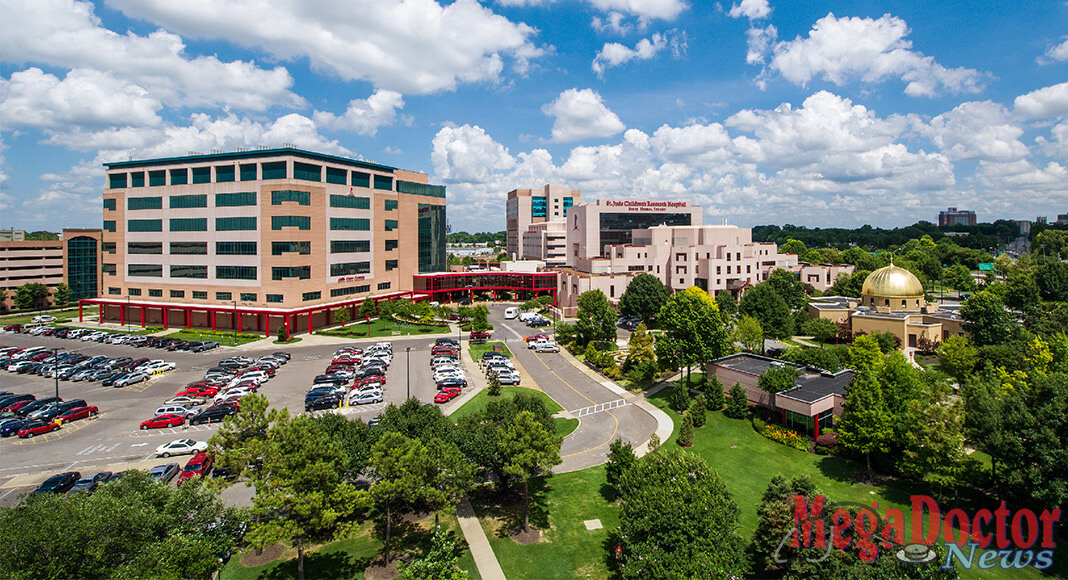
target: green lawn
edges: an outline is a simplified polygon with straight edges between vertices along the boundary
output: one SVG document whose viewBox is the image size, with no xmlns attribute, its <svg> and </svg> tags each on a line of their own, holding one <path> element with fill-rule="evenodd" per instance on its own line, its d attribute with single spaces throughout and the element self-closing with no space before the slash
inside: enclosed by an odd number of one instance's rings
<svg viewBox="0 0 1068 580">
<path fill-rule="evenodd" d="M 491 341 L 481 344 L 469 344 L 469 353 L 473 361 L 479 362 L 484 353 L 493 350 L 495 346 L 500 346 L 503 354 L 511 358 L 512 354 L 508 348 L 503 342 L 497 341 Z"/>
<path fill-rule="evenodd" d="M 618 526 L 618 511 L 614 503 L 601 494 L 605 481 L 605 471 L 603 465 L 581 471 L 555 475 L 532 482 L 532 491 L 539 488 L 539 493 L 532 507 L 531 522 L 542 530 L 542 541 L 528 545 L 519 545 L 508 536 L 508 531 L 521 524 L 522 512 L 521 496 L 511 496 L 504 502 L 492 493 L 472 494 L 472 499 L 481 522 L 506 577 L 550 579 L 561 578 L 608 578 L 610 574 L 606 560 L 608 534 Z M 587 530 L 583 521 L 599 519 L 603 529 Z"/>
<path fill-rule="evenodd" d="M 323 578 L 346 578 L 363 579 L 365 570 L 372 560 L 381 556 L 383 544 L 373 533 L 373 523 L 365 523 L 354 537 L 337 541 L 318 547 L 305 549 L 305 577 L 310 579 Z M 280 559 L 257 567 L 245 567 L 239 562 L 244 553 L 235 555 L 222 570 L 219 576 L 220 580 L 246 580 L 295 578 L 297 569 L 296 552 L 295 547 L 287 546 Z M 429 547 L 429 531 L 433 524 L 433 516 L 418 524 L 410 526 L 407 534 L 399 538 L 394 545 L 394 551 L 407 545 L 409 549 L 419 546 L 424 548 Z M 458 563 L 460 568 L 468 571 L 470 580 L 481 580 L 477 568 L 453 516 L 441 515 L 441 524 L 448 528 L 454 529 L 465 549 Z"/>
<path fill-rule="evenodd" d="M 370 322 L 370 337 L 384 337 L 429 334 L 442 334 L 449 333 L 450 329 L 446 326 L 424 325 L 413 323 L 409 324 L 386 319 L 375 319 Z M 366 322 L 352 322 L 343 327 L 338 327 L 317 331 L 316 334 L 357 338 L 368 336 L 368 326 Z"/>
<path fill-rule="evenodd" d="M 0 326 L 4 326 L 12 324 L 25 324 L 31 322 L 34 317 L 41 315 L 48 315 L 53 316 L 62 321 L 65 319 L 77 321 L 78 315 L 78 309 L 76 305 L 74 308 L 58 310 L 52 310 L 32 311 L 0 316 Z M 83 308 L 83 315 L 86 317 L 97 315 L 97 306 Z"/>
<path fill-rule="evenodd" d="M 230 346 L 241 345 L 265 339 L 262 335 L 247 333 L 238 333 L 236 339 L 236 344 L 233 333 L 225 333 L 218 331 L 212 333 L 209 331 L 201 332 L 196 329 L 183 329 L 164 335 L 170 338 L 175 338 L 187 341 L 217 341 L 222 346 Z"/>
<path fill-rule="evenodd" d="M 487 390 L 483 390 L 462 406 L 454 411 L 450 416 L 456 423 L 463 417 L 477 412 L 483 409 L 494 397 L 490 397 Z M 516 386 L 502 386 L 501 391 L 501 397 L 509 397 L 514 396 L 514 393 L 521 392 L 539 397 L 544 403 L 551 414 L 554 414 L 564 409 L 543 392 L 539 390 Z M 568 432 L 573 431 L 577 426 L 577 419 L 576 426 L 571 428 Z"/>
</svg>

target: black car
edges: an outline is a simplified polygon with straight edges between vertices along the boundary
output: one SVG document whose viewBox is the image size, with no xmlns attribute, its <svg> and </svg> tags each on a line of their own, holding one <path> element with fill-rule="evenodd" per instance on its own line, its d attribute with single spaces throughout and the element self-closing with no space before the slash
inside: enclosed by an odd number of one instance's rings
<svg viewBox="0 0 1068 580">
<path fill-rule="evenodd" d="M 71 489 L 78 481 L 81 477 L 80 472 L 66 472 L 50 477 L 31 493 L 33 494 L 48 493 L 65 493 Z"/>
<path fill-rule="evenodd" d="M 305 402 L 305 412 L 316 410 L 337 408 L 343 399 L 343 396 L 338 394 L 328 394 Z"/>
<path fill-rule="evenodd" d="M 237 414 L 237 408 L 229 405 L 217 405 L 204 410 L 190 419 L 189 422 L 192 425 L 196 425 L 222 421 L 228 416 Z"/>
<path fill-rule="evenodd" d="M 70 400 L 72 401 L 63 402 L 50 408 L 47 412 L 37 417 L 39 419 L 46 422 L 50 421 L 72 409 L 88 406 L 84 399 Z"/>
<path fill-rule="evenodd" d="M 317 375 L 313 380 L 313 384 L 332 384 L 345 385 L 349 383 L 349 379 L 340 375 L 332 374 Z"/>
<path fill-rule="evenodd" d="M 16 420 L 5 423 L 0 427 L 0 437 L 9 437 L 17 435 L 18 431 L 22 429 L 26 425 L 33 423 L 33 421 L 22 419 L 16 419 Z"/>
<path fill-rule="evenodd" d="M 59 403 L 63 402 L 62 398 L 56 397 L 46 397 L 48 398 L 39 399 L 20 408 L 16 413 L 21 416 L 25 417 L 30 413 L 54 403 Z"/>
<path fill-rule="evenodd" d="M 457 348 L 460 346 L 458 341 L 454 339 L 450 338 L 438 338 L 435 343 L 437 345 L 451 345 Z"/>
<path fill-rule="evenodd" d="M 466 388 L 468 385 L 465 379 L 454 378 L 456 379 L 445 379 L 441 381 L 436 383 L 439 390 L 444 388 L 451 387 Z"/>
<path fill-rule="evenodd" d="M 12 394 L 6 396 L 0 397 L 0 411 L 4 410 L 8 406 L 24 400 L 34 400 L 35 396 L 28 394 Z"/>
<path fill-rule="evenodd" d="M 104 386 L 114 386 L 115 382 L 131 373 L 119 370 L 115 371 L 113 375 L 106 379 L 102 380 L 101 385 Z"/>
<path fill-rule="evenodd" d="M 119 357 L 121 358 L 111 359 L 108 364 L 106 368 L 115 370 L 119 370 L 129 364 L 133 359 L 129 357 Z"/>
<path fill-rule="evenodd" d="M 108 481 L 113 472 L 105 471 L 86 476 L 77 481 L 70 491 L 84 491 L 90 493 L 96 489 L 100 484 Z"/>
</svg>

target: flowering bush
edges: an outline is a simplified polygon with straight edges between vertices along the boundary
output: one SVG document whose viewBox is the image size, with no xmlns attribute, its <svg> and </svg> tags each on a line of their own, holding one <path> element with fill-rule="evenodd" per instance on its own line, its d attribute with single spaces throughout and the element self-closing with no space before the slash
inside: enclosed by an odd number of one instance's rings
<svg viewBox="0 0 1068 580">
<path fill-rule="evenodd" d="M 760 434 L 774 441 L 802 451 L 807 451 L 809 447 L 808 439 L 799 434 L 783 427 L 775 425 L 764 425 L 758 429 Z"/>
<path fill-rule="evenodd" d="M 836 433 L 832 431 L 833 432 L 826 432 L 820 435 L 816 440 L 816 444 L 827 448 L 832 449 L 837 445 L 837 437 Z"/>
</svg>

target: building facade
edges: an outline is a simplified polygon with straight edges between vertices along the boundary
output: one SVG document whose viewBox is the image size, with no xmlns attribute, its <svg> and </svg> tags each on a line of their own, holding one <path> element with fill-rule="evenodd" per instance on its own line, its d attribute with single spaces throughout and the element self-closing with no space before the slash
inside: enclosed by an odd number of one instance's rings
<svg viewBox="0 0 1068 580">
<path fill-rule="evenodd" d="M 976 215 L 974 211 L 968 210 L 959 210 L 955 207 L 951 207 L 946 211 L 940 211 L 938 217 L 938 226 L 948 226 L 961 225 L 972 226 L 977 225 Z"/>
<path fill-rule="evenodd" d="M 331 309 L 349 308 L 369 298 L 378 299 L 410 295 L 414 274 L 445 271 L 445 187 L 429 185 L 425 174 L 287 147 L 107 164 L 103 217 L 103 296 L 93 301 L 101 305 L 101 320 L 123 322 L 130 316 L 152 325 L 234 329 L 269 333 L 282 323 L 292 332 L 329 325 Z"/>
<path fill-rule="evenodd" d="M 38 308 L 52 305 L 55 288 L 61 283 L 66 283 L 72 290 L 71 300 L 96 297 L 99 293 L 100 273 L 99 249 L 102 231 L 90 229 L 64 229 L 59 240 L 43 241 L 0 241 L 0 288 L 5 292 L 6 298 L 0 302 L 0 310 L 10 310 L 15 307 L 14 298 L 17 288 L 25 284 L 39 283 L 49 288 L 48 303 L 40 303 Z"/>
<path fill-rule="evenodd" d="M 595 203 L 588 203 L 574 207 L 567 221 L 566 231 L 567 239 L 566 257 L 568 267 L 579 267 L 583 259 L 607 257 L 606 246 L 631 244 L 635 230 L 661 226 L 700 226 L 702 222 L 702 209 L 686 201 L 635 200 L 599 200 Z"/>
<path fill-rule="evenodd" d="M 15 230 L 10 229 L 6 230 L 0 230 L 0 242 L 17 241 L 25 241 L 26 234 L 26 230 Z"/>
<path fill-rule="evenodd" d="M 579 190 L 569 190 L 558 184 L 548 184 L 539 189 L 518 189 L 508 192 L 506 203 L 506 250 L 513 259 L 546 259 L 540 255 L 524 255 L 524 235 L 532 224 L 539 224 L 549 222 L 561 222 L 565 220 L 571 207 L 583 203 Z"/>
</svg>

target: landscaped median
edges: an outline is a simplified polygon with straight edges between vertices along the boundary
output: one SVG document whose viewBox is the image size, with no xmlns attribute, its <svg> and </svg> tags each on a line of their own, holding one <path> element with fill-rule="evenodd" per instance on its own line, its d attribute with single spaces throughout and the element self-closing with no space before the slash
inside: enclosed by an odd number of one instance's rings
<svg viewBox="0 0 1068 580">
<path fill-rule="evenodd" d="M 165 335 L 168 338 L 174 338 L 189 342 L 198 341 L 216 341 L 222 346 L 237 346 L 264 339 L 265 337 L 259 334 L 245 333 L 237 333 L 224 331 L 203 329 L 184 329 Z"/>
<path fill-rule="evenodd" d="M 400 322 L 389 319 L 378 318 L 371 321 L 369 326 L 366 322 L 351 322 L 345 326 L 316 331 L 315 334 L 330 336 L 351 338 L 372 337 L 383 337 L 449 333 L 448 325 L 426 324 Z"/>
<path fill-rule="evenodd" d="M 489 395 L 487 390 L 482 390 L 449 416 L 454 422 L 458 422 L 462 418 L 482 410 L 494 399 L 505 399 L 510 398 L 521 392 L 541 399 L 550 413 L 556 414 L 564 409 L 546 394 L 540 390 L 514 386 L 502 386 L 500 397 L 493 397 Z M 579 420 L 555 417 L 556 435 L 565 437 L 574 431 L 579 426 Z"/>
</svg>

